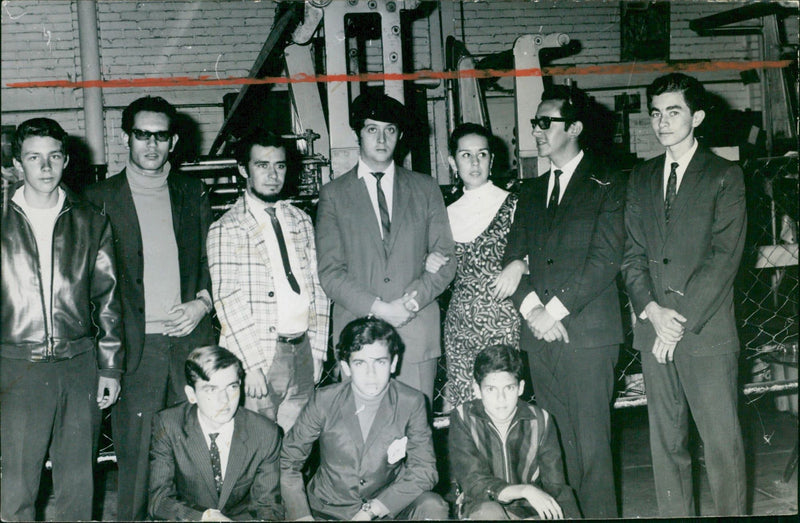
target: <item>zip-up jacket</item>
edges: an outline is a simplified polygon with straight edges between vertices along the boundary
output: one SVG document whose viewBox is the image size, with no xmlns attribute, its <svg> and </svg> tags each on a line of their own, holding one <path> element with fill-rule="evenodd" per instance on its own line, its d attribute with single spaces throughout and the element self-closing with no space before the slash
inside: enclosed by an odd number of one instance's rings
<svg viewBox="0 0 800 523">
<path fill-rule="evenodd" d="M 124 369 L 124 354 L 121 342 L 122 327 L 115 266 L 111 226 L 106 216 L 88 202 L 79 198 L 68 189 L 62 186 L 66 193 L 65 202 L 56 219 L 52 242 L 52 286 L 50 296 L 45 296 L 36 240 L 31 224 L 22 209 L 9 197 L 0 225 L 0 255 L 2 262 L 0 357 L 38 362 L 53 362 L 68 359 L 95 349 L 99 375 L 118 378 Z M 45 300 L 50 300 L 52 333 L 46 320 Z"/>
<path fill-rule="evenodd" d="M 481 400 L 473 400 L 457 407 L 450 413 L 449 442 L 450 477 L 457 481 L 465 497 L 464 502 L 497 501 L 498 494 L 509 485 L 531 484 L 551 495 L 560 505 L 566 517 L 580 517 L 572 490 L 565 481 L 561 454 L 555 426 L 549 414 L 537 406 L 518 401 L 517 411 L 511 421 L 505 443 L 501 439 L 500 433 L 485 411 Z"/>
</svg>

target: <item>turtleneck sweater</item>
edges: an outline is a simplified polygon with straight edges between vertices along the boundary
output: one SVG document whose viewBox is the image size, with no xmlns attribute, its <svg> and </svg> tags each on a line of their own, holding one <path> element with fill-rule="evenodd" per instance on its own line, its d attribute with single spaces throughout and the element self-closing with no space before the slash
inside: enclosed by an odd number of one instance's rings
<svg viewBox="0 0 800 523">
<path fill-rule="evenodd" d="M 146 333 L 164 333 L 163 321 L 170 319 L 170 309 L 181 303 L 179 257 L 173 226 L 172 210 L 167 181 L 171 166 L 167 162 L 161 172 L 155 175 L 144 172 L 128 161 L 126 168 L 127 177 L 136 209 L 141 235 L 143 251 L 143 279 L 145 306 Z"/>
<path fill-rule="evenodd" d="M 509 193 L 488 181 L 479 187 L 469 190 L 465 189 L 463 196 L 447 207 L 448 216 L 454 240 L 459 243 L 467 243 L 476 239 L 491 223 Z"/>
<path fill-rule="evenodd" d="M 355 410 L 360 426 L 363 440 L 365 443 L 370 430 L 375 418 L 378 409 L 383 398 L 388 390 L 388 386 L 377 396 L 366 396 L 361 394 L 356 387 L 351 384 L 356 410 Z"/>
</svg>

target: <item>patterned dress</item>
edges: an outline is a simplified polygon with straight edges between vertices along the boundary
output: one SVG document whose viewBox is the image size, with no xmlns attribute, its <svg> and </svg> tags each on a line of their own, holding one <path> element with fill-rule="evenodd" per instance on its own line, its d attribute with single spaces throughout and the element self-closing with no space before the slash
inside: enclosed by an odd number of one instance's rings
<svg viewBox="0 0 800 523">
<path fill-rule="evenodd" d="M 447 373 L 446 398 L 454 407 L 472 399 L 472 370 L 475 357 L 479 351 L 493 344 L 507 344 L 518 349 L 519 341 L 520 317 L 510 299 L 498 301 L 491 296 L 490 285 L 502 269 L 502 260 L 507 243 L 507 235 L 510 229 L 518 195 L 509 194 L 486 229 L 471 242 L 456 243 L 457 271 L 453 284 L 452 295 L 446 316 L 444 332 L 444 342 L 447 361 Z"/>
</svg>

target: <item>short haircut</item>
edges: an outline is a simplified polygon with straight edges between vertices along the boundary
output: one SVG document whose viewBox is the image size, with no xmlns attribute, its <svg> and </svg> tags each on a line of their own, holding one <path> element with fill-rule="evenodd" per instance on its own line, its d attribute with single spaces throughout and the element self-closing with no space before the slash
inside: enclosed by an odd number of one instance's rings
<svg viewBox="0 0 800 523">
<path fill-rule="evenodd" d="M 451 156 L 455 157 L 458 147 L 459 140 L 465 136 L 474 134 L 484 137 L 489 145 L 491 143 L 493 135 L 486 127 L 475 123 L 463 123 L 456 126 L 456 127 L 451 134 L 448 143 L 448 151 Z"/>
<path fill-rule="evenodd" d="M 381 319 L 373 317 L 363 317 L 352 321 L 346 325 L 341 333 L 338 344 L 336 348 L 338 360 L 349 363 L 351 353 L 360 351 L 364 346 L 378 342 L 385 342 L 392 357 L 403 352 L 405 347 L 400 335 L 389 323 Z"/>
<path fill-rule="evenodd" d="M 255 130 L 247 134 L 238 141 L 234 151 L 234 155 L 238 165 L 247 166 L 249 162 L 251 150 L 255 146 L 282 148 L 287 152 L 287 160 L 289 148 L 287 146 L 286 141 L 273 131 L 262 128 L 256 128 Z"/>
<path fill-rule="evenodd" d="M 59 124 L 54 120 L 47 118 L 40 117 L 27 120 L 23 122 L 17 127 L 12 144 L 12 149 L 13 157 L 21 162 L 21 157 L 22 145 L 27 138 L 32 137 L 50 137 L 60 142 L 62 152 L 66 155 L 66 144 L 67 134 Z"/>
<path fill-rule="evenodd" d="M 585 123 L 588 103 L 588 98 L 582 90 L 571 86 L 563 85 L 552 85 L 544 90 L 542 97 L 541 102 L 550 101 L 561 101 L 560 115 L 568 121 L 564 122 L 565 129 L 568 129 L 572 123 L 579 121 Z"/>
<path fill-rule="evenodd" d="M 144 111 L 165 114 L 169 121 L 169 131 L 174 133 L 174 129 L 177 116 L 177 112 L 173 105 L 161 97 L 155 96 L 145 96 L 134 101 L 123 110 L 122 117 L 122 129 L 125 133 L 130 135 L 133 128 L 135 117 L 138 113 Z"/>
<path fill-rule="evenodd" d="M 195 388 L 196 381 L 210 381 L 211 376 L 218 371 L 232 366 L 236 366 L 239 380 L 242 381 L 245 375 L 242 363 L 235 355 L 223 347 L 216 345 L 211 345 L 197 348 L 192 351 L 187 358 L 184 369 L 186 381 L 189 386 Z"/>
<path fill-rule="evenodd" d="M 518 382 L 522 380 L 522 368 L 523 364 L 519 351 L 508 345 L 499 344 L 487 347 L 479 352 L 475 359 L 473 371 L 473 376 L 477 384 L 480 386 L 483 380 L 488 374 L 496 372 L 507 372 L 511 374 L 516 378 Z"/>
<path fill-rule="evenodd" d="M 706 91 L 702 83 L 695 78 L 682 73 L 671 73 L 660 77 L 653 81 L 646 89 L 647 107 L 650 109 L 654 97 L 669 92 L 682 92 L 687 105 L 692 114 L 699 110 L 704 110 L 706 105 Z"/>
</svg>

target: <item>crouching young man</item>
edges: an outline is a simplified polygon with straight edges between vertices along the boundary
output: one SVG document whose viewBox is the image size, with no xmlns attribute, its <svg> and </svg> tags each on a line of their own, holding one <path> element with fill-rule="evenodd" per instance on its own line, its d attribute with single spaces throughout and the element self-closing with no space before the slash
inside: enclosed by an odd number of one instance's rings
<svg viewBox="0 0 800 523">
<path fill-rule="evenodd" d="M 451 478 L 459 482 L 465 498 L 460 516 L 465 519 L 496 520 L 539 518 L 548 519 L 577 518 L 581 517 L 572 490 L 564 479 L 562 459 L 555 426 L 549 414 L 539 407 L 519 400 L 525 384 L 521 378 L 522 362 L 518 351 L 506 345 L 495 345 L 481 351 L 476 357 L 473 374 L 476 399 L 463 404 L 452 411 L 450 416 L 449 443 Z"/>
<path fill-rule="evenodd" d="M 377 318 L 359 318 L 344 327 L 336 350 L 346 381 L 317 390 L 285 438 L 281 455 L 281 489 L 287 512 L 287 519 L 296 520 L 328 519 L 362 521 L 380 518 L 406 520 L 447 519 L 448 507 L 441 497 L 430 491 L 438 480 L 424 394 L 391 378 L 404 345 L 396 330 L 389 323 Z M 301 472 L 316 440 L 320 443 L 320 465 L 306 489 Z"/>
<path fill-rule="evenodd" d="M 280 433 L 276 424 L 260 415 L 239 407 L 244 372 L 241 361 L 229 351 L 219 346 L 208 346 L 192 350 L 185 363 L 186 391 L 189 402 L 161 411 L 154 422 L 150 454 L 149 514 L 154 519 L 195 521 L 278 520 L 283 518 L 283 509 L 280 503 L 279 475 Z"/>
</svg>

